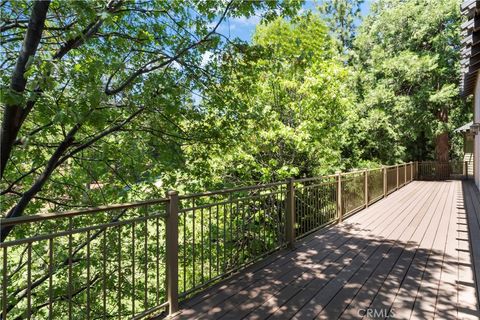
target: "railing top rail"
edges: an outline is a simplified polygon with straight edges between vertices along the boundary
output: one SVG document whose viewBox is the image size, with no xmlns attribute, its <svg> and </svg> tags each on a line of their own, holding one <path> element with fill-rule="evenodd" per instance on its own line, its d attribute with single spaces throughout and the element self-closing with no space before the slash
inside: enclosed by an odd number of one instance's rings
<svg viewBox="0 0 480 320">
<path fill-rule="evenodd" d="M 419 161 L 419 164 L 426 163 L 431 164 L 429 163 L 433 163 L 438 164 L 438 163 L 442 164 L 446 164 L 454 162 L 471 162 L 469 161 L 465 161 L 461 159 L 456 159 L 458 160 L 441 161 L 429 160 L 423 161 Z"/>
<path fill-rule="evenodd" d="M 287 181 L 282 181 L 278 182 L 264 184 L 254 185 L 242 187 L 238 187 L 219 190 L 209 191 L 204 192 L 180 195 L 179 198 L 181 200 L 194 198 L 201 197 L 219 195 L 227 193 L 246 191 L 248 191 L 258 189 L 263 189 L 271 187 L 279 186 L 280 185 L 287 184 Z"/>
<path fill-rule="evenodd" d="M 148 200 L 128 203 L 100 206 L 95 207 L 86 209 L 75 210 L 60 212 L 43 213 L 39 214 L 10 218 L 4 218 L 0 219 L 0 226 L 8 226 L 42 221 L 45 220 L 50 220 L 62 218 L 95 213 L 115 210 L 119 210 L 132 208 L 143 207 L 143 206 L 159 204 L 168 202 L 168 198 L 159 198 L 161 199 Z"/>
<path fill-rule="evenodd" d="M 33 236 L 4 242 L 0 244 L 0 248 L 3 248 L 15 246 L 23 244 L 31 243 L 49 239 L 52 239 L 64 236 L 82 233 L 89 231 L 96 231 L 117 226 L 127 225 L 131 225 L 131 224 L 158 218 L 166 218 L 168 214 L 164 213 L 156 213 L 147 217 L 143 216 L 137 217 L 132 219 L 112 221 L 107 223 L 97 224 L 91 225 L 86 227 L 76 228 L 75 229 L 58 232 Z"/>
<path fill-rule="evenodd" d="M 157 204 L 165 203 L 170 200 L 167 198 L 161 198 L 157 199 L 149 200 L 127 203 L 101 206 L 86 209 L 72 210 L 61 212 L 42 213 L 38 214 L 11 218 L 0 218 L 0 225 L 5 226 L 9 226 L 28 223 L 71 217 L 115 210 L 134 208 Z M 219 195 L 236 192 L 255 190 L 259 190 L 282 185 L 286 185 L 289 181 L 280 181 L 271 183 L 232 188 L 182 195 L 179 196 L 179 200 L 183 200 L 195 198 Z M 293 182 L 298 183 L 331 178 L 337 176 L 337 174 L 333 174 L 329 175 L 319 176 L 314 177 L 297 179 L 293 179 Z M 382 168 L 360 169 L 341 173 L 342 176 L 362 173 L 366 171 L 373 171 L 383 169 Z M 384 166 L 383 168 L 392 168 L 401 165 L 406 165 L 409 163 L 405 163 L 401 164 L 389 166 Z"/>
<path fill-rule="evenodd" d="M 327 175 L 319 176 L 304 178 L 294 179 L 293 182 L 295 183 L 299 183 L 312 181 L 325 179 L 332 178 L 333 178 L 337 175 L 335 174 L 330 174 L 332 175 Z"/>
<path fill-rule="evenodd" d="M 383 166 L 383 168 L 389 169 L 398 167 L 402 167 L 410 164 L 413 164 L 413 162 L 409 162 L 407 163 L 402 163 L 393 165 Z"/>
<path fill-rule="evenodd" d="M 356 169 L 358 170 L 354 170 L 346 172 L 342 172 L 341 175 L 343 176 L 359 174 L 363 174 L 366 170 L 364 169 Z M 371 169 L 367 170 L 368 171 L 371 171 L 369 170 Z"/>
</svg>

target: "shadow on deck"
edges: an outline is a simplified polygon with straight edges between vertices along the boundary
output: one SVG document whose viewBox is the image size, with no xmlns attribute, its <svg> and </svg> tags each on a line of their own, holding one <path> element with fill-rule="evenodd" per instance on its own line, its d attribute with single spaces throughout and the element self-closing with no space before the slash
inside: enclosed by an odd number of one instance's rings
<svg viewBox="0 0 480 320">
<path fill-rule="evenodd" d="M 480 276 L 480 195 L 471 182 L 453 181 L 434 182 L 416 181 L 351 217 L 342 223 L 315 233 L 298 242 L 295 250 L 283 250 L 204 292 L 184 302 L 175 319 L 336 319 L 374 318 L 423 319 L 435 318 L 446 319 L 479 319 L 479 312 L 476 292 L 475 271 Z"/>
</svg>

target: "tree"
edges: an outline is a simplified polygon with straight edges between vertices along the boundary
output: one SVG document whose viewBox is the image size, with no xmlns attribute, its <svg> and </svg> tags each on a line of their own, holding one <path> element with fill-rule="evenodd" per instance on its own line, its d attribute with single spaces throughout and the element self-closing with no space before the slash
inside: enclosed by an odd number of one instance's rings
<svg viewBox="0 0 480 320">
<path fill-rule="evenodd" d="M 361 18 L 361 6 L 364 2 L 364 0 L 325 0 L 319 7 L 320 12 L 323 14 L 328 27 L 338 42 L 339 52 L 344 53 L 351 49 L 355 36 L 357 25 Z"/>
<path fill-rule="evenodd" d="M 352 64 L 356 71 L 356 89 L 363 116 L 378 115 L 377 110 L 384 113 L 394 134 L 385 137 L 392 146 L 391 157 L 385 160 L 392 162 L 400 160 L 424 160 L 434 156 L 441 161 L 447 161 L 449 157 L 449 133 L 464 120 L 468 114 L 467 106 L 459 97 L 458 83 L 460 35 L 458 31 L 461 18 L 457 1 L 445 0 L 435 2 L 435 10 L 431 10 L 431 1 L 417 1 L 383 0 L 372 4 L 371 13 L 364 20 L 354 44 L 355 58 Z M 451 121 L 448 114 L 463 115 Z"/>
<path fill-rule="evenodd" d="M 292 177 L 305 177 L 323 174 L 341 167 L 341 147 L 345 139 L 344 121 L 351 106 L 351 95 L 346 86 L 348 73 L 333 46 L 333 42 L 324 23 L 319 16 L 307 14 L 288 21 L 281 18 L 258 26 L 254 35 L 252 46 L 233 46 L 221 58 L 217 86 L 210 86 L 204 93 L 206 97 L 202 104 L 203 108 L 220 104 L 225 105 L 224 120 L 218 124 L 225 130 L 231 130 L 233 137 L 223 146 L 204 152 L 204 146 L 199 145 L 191 149 L 194 169 L 204 168 L 204 174 L 197 173 L 190 176 L 203 177 L 210 181 L 218 181 L 216 185 L 203 185 L 203 189 L 224 187 L 226 182 L 232 185 L 277 181 Z M 209 153 L 209 159 L 204 162 L 199 154 Z"/>
<path fill-rule="evenodd" d="M 200 84 L 196 82 L 201 71 L 201 55 L 208 50 L 221 49 L 226 43 L 216 30 L 226 17 L 250 16 L 260 10 L 268 20 L 278 14 L 292 14 L 300 4 L 296 2 L 271 1 L 267 2 L 231 1 L 220 5 L 201 2 L 176 3 L 152 1 L 133 2 L 118 0 L 112 0 L 105 4 L 101 2 L 72 2 L 26 1 L 2 3 L 2 34 L 4 54 L 2 58 L 2 127 L 0 140 L 1 158 L 2 206 L 7 209 L 5 217 L 9 218 L 43 210 L 82 206 L 117 201 L 121 190 L 143 180 L 145 172 L 157 174 L 177 161 L 170 161 L 179 143 L 204 140 L 209 135 L 208 128 L 199 126 L 203 115 L 190 103 L 185 103 Z M 8 236 L 10 229 L 1 228 L 1 241 Z M 90 185 L 105 186 L 98 190 Z"/>
</svg>

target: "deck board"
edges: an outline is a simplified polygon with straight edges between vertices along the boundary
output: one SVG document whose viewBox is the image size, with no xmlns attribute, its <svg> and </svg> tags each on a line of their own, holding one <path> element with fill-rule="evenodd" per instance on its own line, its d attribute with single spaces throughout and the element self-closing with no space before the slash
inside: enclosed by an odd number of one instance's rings
<svg viewBox="0 0 480 320">
<path fill-rule="evenodd" d="M 351 319 L 361 318 L 367 310 L 382 310 L 402 319 L 464 319 L 479 318 L 476 290 L 480 287 L 475 280 L 480 278 L 480 196 L 472 183 L 459 181 L 429 182 L 415 181 L 347 219 L 342 223 L 312 234 L 297 243 L 295 250 L 283 250 L 273 255 L 190 299 L 182 304 L 182 310 L 174 319 L 334 319 L 338 318 Z M 365 318 L 380 318 L 382 314 Z"/>
</svg>

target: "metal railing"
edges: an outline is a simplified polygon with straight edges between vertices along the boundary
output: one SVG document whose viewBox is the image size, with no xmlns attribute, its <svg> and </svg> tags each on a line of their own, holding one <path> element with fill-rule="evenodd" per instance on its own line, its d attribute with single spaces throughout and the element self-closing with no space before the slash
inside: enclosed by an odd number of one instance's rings
<svg viewBox="0 0 480 320">
<path fill-rule="evenodd" d="M 6 242 L 0 243 L 1 289 L 1 319 L 55 319 L 140 318 L 165 312 L 176 313 L 180 301 L 283 247 L 293 247 L 296 240 L 330 224 L 338 222 L 377 201 L 411 181 L 417 176 L 418 163 L 408 163 L 399 165 L 311 178 L 187 195 L 181 195 L 171 190 L 164 199 L 94 208 L 85 210 L 43 214 L 0 220 L 1 225 L 15 227 Z"/>
<path fill-rule="evenodd" d="M 153 312 L 167 306 L 165 290 L 165 275 L 166 267 L 170 261 L 165 261 L 166 239 L 165 219 L 168 215 L 169 198 L 151 201 L 103 207 L 86 210 L 65 212 L 54 214 L 43 214 L 0 220 L 1 226 L 15 226 L 12 235 L 16 239 L 0 243 L 2 260 L 1 264 L 1 297 L 2 319 L 20 319 L 41 318 L 60 319 L 66 318 L 90 319 L 105 315 L 130 316 Z"/>
<path fill-rule="evenodd" d="M 422 180 L 441 180 L 454 179 L 465 178 L 467 179 L 473 177 L 473 161 L 452 161 L 446 162 L 426 161 L 418 162 L 418 178 Z"/>
</svg>

